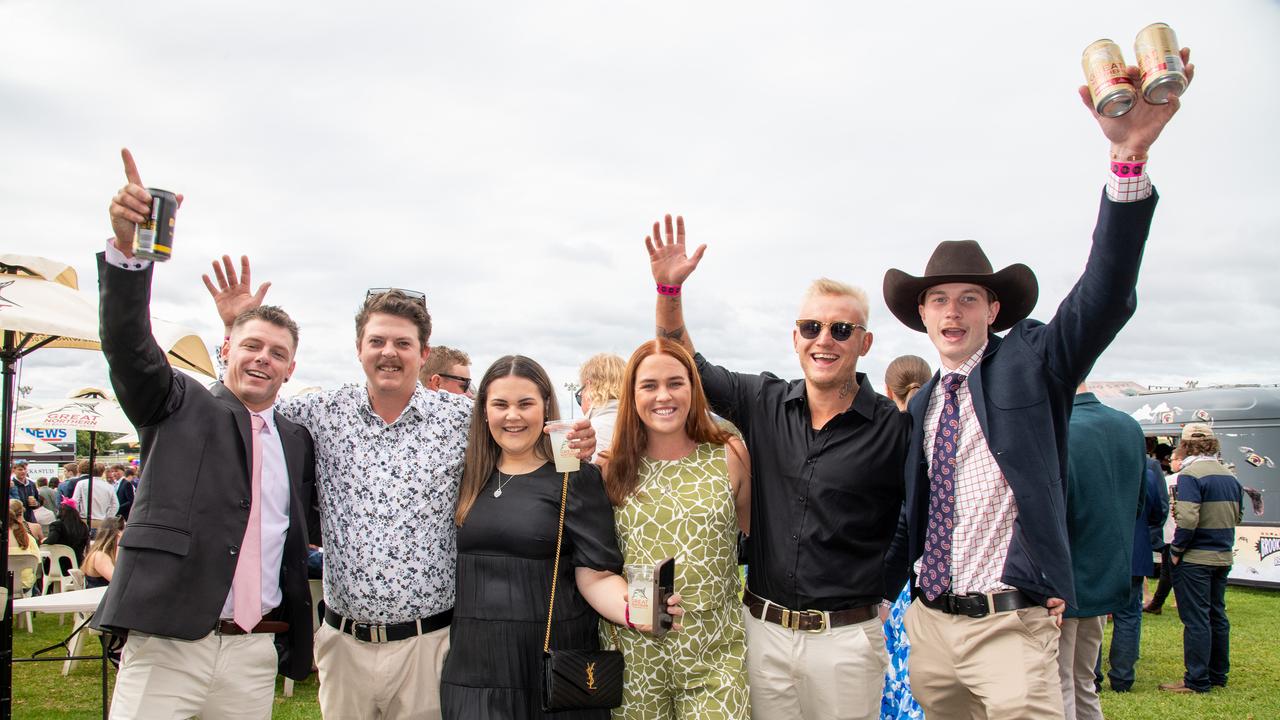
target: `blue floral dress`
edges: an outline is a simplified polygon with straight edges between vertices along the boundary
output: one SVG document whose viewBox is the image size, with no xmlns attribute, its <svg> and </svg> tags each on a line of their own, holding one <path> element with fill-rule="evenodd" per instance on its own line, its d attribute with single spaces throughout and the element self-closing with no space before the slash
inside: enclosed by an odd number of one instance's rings
<svg viewBox="0 0 1280 720">
<path fill-rule="evenodd" d="M 887 671 L 880 715 L 880 720 L 920 720 L 924 718 L 924 713 L 911 694 L 908 672 L 909 640 L 903 624 L 904 615 L 911 601 L 909 581 L 894 603 L 884 627 L 886 647 L 891 662 Z"/>
</svg>

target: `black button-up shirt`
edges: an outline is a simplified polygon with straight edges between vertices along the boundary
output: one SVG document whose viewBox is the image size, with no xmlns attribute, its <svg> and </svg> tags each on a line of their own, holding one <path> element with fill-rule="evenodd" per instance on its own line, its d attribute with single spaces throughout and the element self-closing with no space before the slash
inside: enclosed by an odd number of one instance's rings
<svg viewBox="0 0 1280 720">
<path fill-rule="evenodd" d="M 890 592 L 884 586 L 883 559 L 895 531 L 904 496 L 903 470 L 910 429 L 910 416 L 899 412 L 893 403 L 873 390 L 864 373 L 857 373 L 858 389 L 851 408 L 833 418 L 820 430 L 813 430 L 804 380 L 785 381 L 769 373 L 751 375 L 732 372 L 712 364 L 699 353 L 695 359 L 711 409 L 734 423 L 743 433 L 752 463 L 752 532 L 748 545 L 748 586 L 755 594 L 792 609 L 840 610 L 877 603 Z"/>
</svg>

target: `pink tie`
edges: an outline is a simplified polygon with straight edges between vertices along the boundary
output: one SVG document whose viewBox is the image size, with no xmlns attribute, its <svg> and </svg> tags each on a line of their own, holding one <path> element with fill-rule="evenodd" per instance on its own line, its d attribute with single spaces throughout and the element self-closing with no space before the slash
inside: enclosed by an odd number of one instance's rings
<svg viewBox="0 0 1280 720">
<path fill-rule="evenodd" d="M 261 601 L 261 504 L 262 446 L 261 435 L 265 427 L 265 420 L 257 414 L 251 414 L 252 442 L 251 507 L 247 526 L 233 580 L 233 613 L 235 624 L 249 633 L 262 619 Z"/>
</svg>

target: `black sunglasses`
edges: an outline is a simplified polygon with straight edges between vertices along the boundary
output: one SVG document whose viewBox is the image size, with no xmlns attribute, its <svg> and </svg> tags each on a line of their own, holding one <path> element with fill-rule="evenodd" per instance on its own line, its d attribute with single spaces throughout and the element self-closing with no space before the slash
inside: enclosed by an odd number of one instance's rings
<svg viewBox="0 0 1280 720">
<path fill-rule="evenodd" d="M 453 380 L 460 383 L 462 393 L 466 393 L 469 389 L 471 381 L 471 378 L 443 373 L 438 373 L 441 377 Z"/>
<path fill-rule="evenodd" d="M 366 300 L 381 295 L 394 291 L 413 301 L 420 303 L 425 307 L 426 303 L 426 297 L 425 293 L 418 291 L 391 287 L 369 288 L 366 295 Z"/>
<path fill-rule="evenodd" d="M 816 320 L 806 319 L 796 320 L 796 326 L 804 339 L 813 339 L 819 336 L 823 327 L 829 327 L 831 337 L 838 342 L 846 341 L 851 337 L 855 329 L 867 330 L 866 326 L 859 323 L 840 322 L 824 323 Z"/>
<path fill-rule="evenodd" d="M 576 404 L 580 406 L 582 405 L 583 390 L 580 388 L 574 391 L 573 397 Z"/>
</svg>

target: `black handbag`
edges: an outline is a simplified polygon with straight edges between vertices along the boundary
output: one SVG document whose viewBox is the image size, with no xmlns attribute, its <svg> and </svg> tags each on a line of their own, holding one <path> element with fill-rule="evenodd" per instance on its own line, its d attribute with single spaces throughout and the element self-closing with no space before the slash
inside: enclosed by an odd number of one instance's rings
<svg viewBox="0 0 1280 720">
<path fill-rule="evenodd" d="M 563 537 L 569 473 L 564 473 L 555 559 L 544 646 L 542 696 L 542 711 L 547 712 L 575 709 L 609 709 L 619 707 L 622 701 L 624 658 L 619 650 L 597 650 L 549 649 L 556 588 Z M 614 647 L 618 646 L 617 631 L 610 625 Z"/>
</svg>

